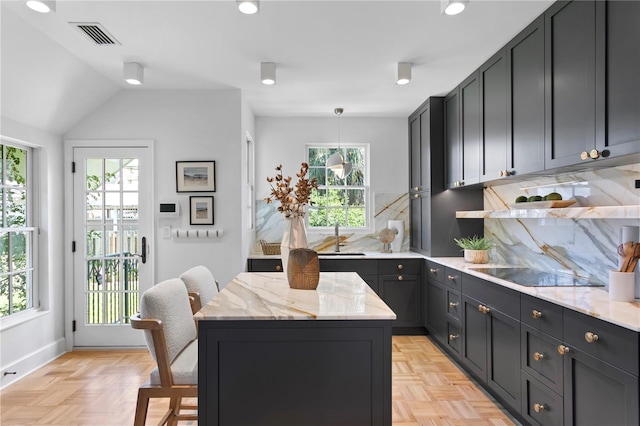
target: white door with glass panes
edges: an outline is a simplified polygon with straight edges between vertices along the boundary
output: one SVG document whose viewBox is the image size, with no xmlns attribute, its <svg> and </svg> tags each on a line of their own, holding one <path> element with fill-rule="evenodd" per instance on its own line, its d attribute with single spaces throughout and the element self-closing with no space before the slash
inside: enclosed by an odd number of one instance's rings
<svg viewBox="0 0 640 426">
<path fill-rule="evenodd" d="M 150 252 L 152 221 L 151 149 L 147 147 L 75 147 L 72 152 L 76 170 L 73 176 L 74 210 L 74 319 L 75 323 L 74 346 L 79 347 L 120 346 L 133 346 L 144 345 L 144 333 L 131 328 L 130 317 L 139 311 L 140 294 L 152 286 L 152 259 Z"/>
</svg>

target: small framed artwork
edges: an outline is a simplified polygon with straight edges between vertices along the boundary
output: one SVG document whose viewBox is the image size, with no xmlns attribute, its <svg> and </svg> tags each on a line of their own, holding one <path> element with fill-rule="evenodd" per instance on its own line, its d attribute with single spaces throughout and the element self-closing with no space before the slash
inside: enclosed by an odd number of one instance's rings
<svg viewBox="0 0 640 426">
<path fill-rule="evenodd" d="M 214 215 L 213 208 L 214 196 L 190 196 L 190 225 L 214 225 Z"/>
<path fill-rule="evenodd" d="M 215 192 L 215 161 L 176 161 L 176 192 Z"/>
</svg>

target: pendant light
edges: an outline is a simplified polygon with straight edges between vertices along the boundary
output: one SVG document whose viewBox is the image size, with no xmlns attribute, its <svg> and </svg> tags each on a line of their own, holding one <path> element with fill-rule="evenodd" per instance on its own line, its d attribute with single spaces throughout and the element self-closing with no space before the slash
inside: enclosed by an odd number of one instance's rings
<svg viewBox="0 0 640 426">
<path fill-rule="evenodd" d="M 338 140 L 338 150 L 327 159 L 326 166 L 329 169 L 333 171 L 338 178 L 343 179 L 351 172 L 352 168 L 352 162 L 346 162 L 341 152 L 340 147 L 340 127 L 339 125 Z M 344 110 L 343 108 L 335 108 L 334 112 L 337 116 L 341 116 Z"/>
</svg>

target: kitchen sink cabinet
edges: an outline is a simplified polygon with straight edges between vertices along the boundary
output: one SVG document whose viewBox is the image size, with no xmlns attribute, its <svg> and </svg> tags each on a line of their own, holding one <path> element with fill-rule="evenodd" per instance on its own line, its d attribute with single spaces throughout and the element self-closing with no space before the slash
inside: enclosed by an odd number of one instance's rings
<svg viewBox="0 0 640 426">
<path fill-rule="evenodd" d="M 542 15 L 526 28 L 506 45 L 507 69 L 506 77 L 507 81 L 507 158 L 506 169 L 510 174 L 523 175 L 544 170 L 544 160 L 545 102 L 544 93 L 545 89 L 544 44 L 544 20 Z"/>
</svg>

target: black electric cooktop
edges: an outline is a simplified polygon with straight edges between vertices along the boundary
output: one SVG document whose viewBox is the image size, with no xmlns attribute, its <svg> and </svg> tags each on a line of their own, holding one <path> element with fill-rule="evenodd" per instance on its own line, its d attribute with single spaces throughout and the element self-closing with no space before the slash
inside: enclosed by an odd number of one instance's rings
<svg viewBox="0 0 640 426">
<path fill-rule="evenodd" d="M 573 275 L 570 271 L 544 271 L 521 267 L 507 268 L 473 268 L 476 270 L 494 277 L 509 281 L 523 286 L 534 287 L 567 287 L 584 286 L 601 287 L 606 284 L 593 277 L 581 277 Z"/>
</svg>

